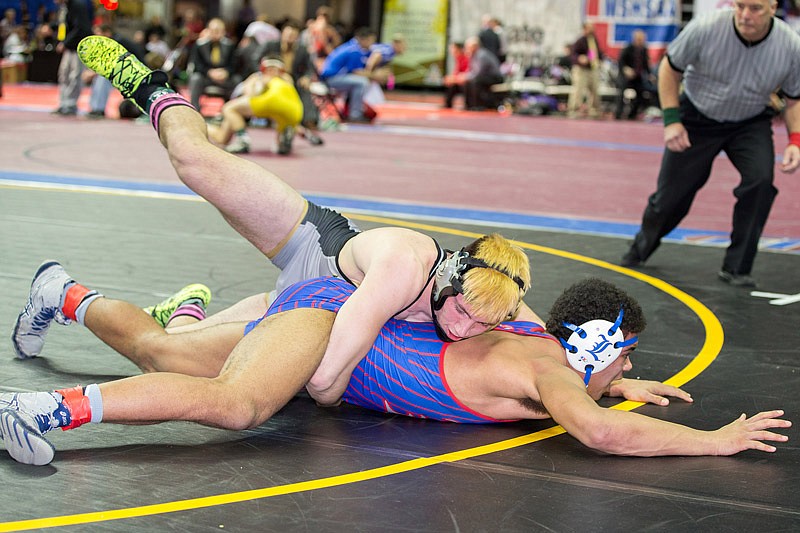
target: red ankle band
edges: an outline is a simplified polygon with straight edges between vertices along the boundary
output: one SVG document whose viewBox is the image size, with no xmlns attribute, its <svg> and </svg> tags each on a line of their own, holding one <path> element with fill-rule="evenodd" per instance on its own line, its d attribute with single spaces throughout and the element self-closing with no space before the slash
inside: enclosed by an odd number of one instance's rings
<svg viewBox="0 0 800 533">
<path fill-rule="evenodd" d="M 62 307 L 62 312 L 68 319 L 76 320 L 76 311 L 78 307 L 83 300 L 91 291 L 87 288 L 79 284 L 75 283 L 67 289 L 63 306 Z"/>
<path fill-rule="evenodd" d="M 77 386 L 72 388 L 58 390 L 54 391 L 61 394 L 63 398 L 62 403 L 69 411 L 71 416 L 71 423 L 67 426 L 60 427 L 63 430 L 73 429 L 91 421 L 92 416 L 89 398 L 85 396 L 81 386 Z"/>
</svg>

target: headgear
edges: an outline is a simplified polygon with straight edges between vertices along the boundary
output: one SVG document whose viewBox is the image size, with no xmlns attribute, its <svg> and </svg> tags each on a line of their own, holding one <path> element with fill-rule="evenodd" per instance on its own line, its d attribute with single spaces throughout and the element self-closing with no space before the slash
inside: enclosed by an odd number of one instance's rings
<svg viewBox="0 0 800 533">
<path fill-rule="evenodd" d="M 573 332 L 567 340 L 559 337 L 559 340 L 566 351 L 566 355 L 569 363 L 573 368 L 585 374 L 584 382 L 587 387 L 592 373 L 602 371 L 613 363 L 619 356 L 624 348 L 633 344 L 638 341 L 638 335 L 626 340 L 620 327 L 625 312 L 621 308 L 615 323 L 601 319 L 590 320 L 579 326 L 566 322 L 562 324 Z"/>
</svg>

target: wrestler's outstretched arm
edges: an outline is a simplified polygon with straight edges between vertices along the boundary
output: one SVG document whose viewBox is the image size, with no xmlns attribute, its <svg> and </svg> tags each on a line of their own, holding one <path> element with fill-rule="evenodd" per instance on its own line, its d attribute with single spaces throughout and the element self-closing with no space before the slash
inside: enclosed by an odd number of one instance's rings
<svg viewBox="0 0 800 533">
<path fill-rule="evenodd" d="M 542 402 L 547 410 L 562 427 L 586 446 L 606 453 L 631 456 L 702 455 L 732 455 L 745 450 L 752 449 L 773 453 L 777 449 L 765 442 L 787 442 L 789 437 L 770 431 L 776 428 L 789 428 L 792 422 L 781 418 L 785 412 L 778 410 L 762 412 L 748 418 L 744 414 L 729 424 L 712 431 L 705 431 L 649 417 L 633 412 L 601 408 L 587 393 L 584 384 L 575 372 L 553 361 L 550 368 L 539 373 L 536 383 Z"/>
</svg>

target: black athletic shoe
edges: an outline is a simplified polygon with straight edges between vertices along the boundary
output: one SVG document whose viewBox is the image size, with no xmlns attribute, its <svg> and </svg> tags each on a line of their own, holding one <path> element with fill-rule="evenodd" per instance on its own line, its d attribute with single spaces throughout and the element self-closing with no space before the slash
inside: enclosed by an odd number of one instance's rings
<svg viewBox="0 0 800 533">
<path fill-rule="evenodd" d="M 738 287 L 755 288 L 757 285 L 756 281 L 748 274 L 734 274 L 721 269 L 718 274 L 719 279 L 726 283 L 730 284 L 732 286 Z"/>
<path fill-rule="evenodd" d="M 630 268 L 634 267 L 638 267 L 642 265 L 643 261 L 639 257 L 636 251 L 632 247 L 621 259 L 619 263 L 621 266 Z"/>
</svg>

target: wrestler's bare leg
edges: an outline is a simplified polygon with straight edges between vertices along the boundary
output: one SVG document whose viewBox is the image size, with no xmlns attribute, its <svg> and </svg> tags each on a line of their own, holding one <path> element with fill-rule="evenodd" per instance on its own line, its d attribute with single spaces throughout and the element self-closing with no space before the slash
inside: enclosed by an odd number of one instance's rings
<svg viewBox="0 0 800 533">
<path fill-rule="evenodd" d="M 210 140 L 219 145 L 226 145 L 231 139 L 234 133 L 246 128 L 246 119 L 253 116 L 253 112 L 250 102 L 250 96 L 242 96 L 229 101 L 224 104 L 221 111 L 223 119 L 219 126 L 212 125 L 208 125 L 208 135 Z"/>
<path fill-rule="evenodd" d="M 153 373 L 101 384 L 100 389 L 103 401 L 103 422 L 140 424 L 174 420 L 185 420 L 222 428 L 240 430 L 258 426 L 279 410 L 304 386 L 319 364 L 325 351 L 335 314 L 330 312 L 316 309 L 296 309 L 268 317 L 236 345 L 219 376 L 215 378 L 203 378 L 171 373 Z"/>
<path fill-rule="evenodd" d="M 245 323 L 230 323 L 190 333 L 170 335 L 148 315 L 141 312 L 140 308 L 127 302 L 101 297 L 91 302 L 87 308 L 84 324 L 102 341 L 135 364 L 144 372 L 172 372 L 198 376 L 212 377 L 217 376 L 234 347 L 243 338 Z"/>
<path fill-rule="evenodd" d="M 191 189 L 215 206 L 232 227 L 268 257 L 273 256 L 288 239 L 301 219 L 306 208 L 306 202 L 299 193 L 274 174 L 252 162 L 228 153 L 212 144 L 207 138 L 206 125 L 202 116 L 190 107 L 181 105 L 165 109 L 159 119 L 160 140 L 167 149 L 172 164 L 181 180 Z"/>
</svg>

